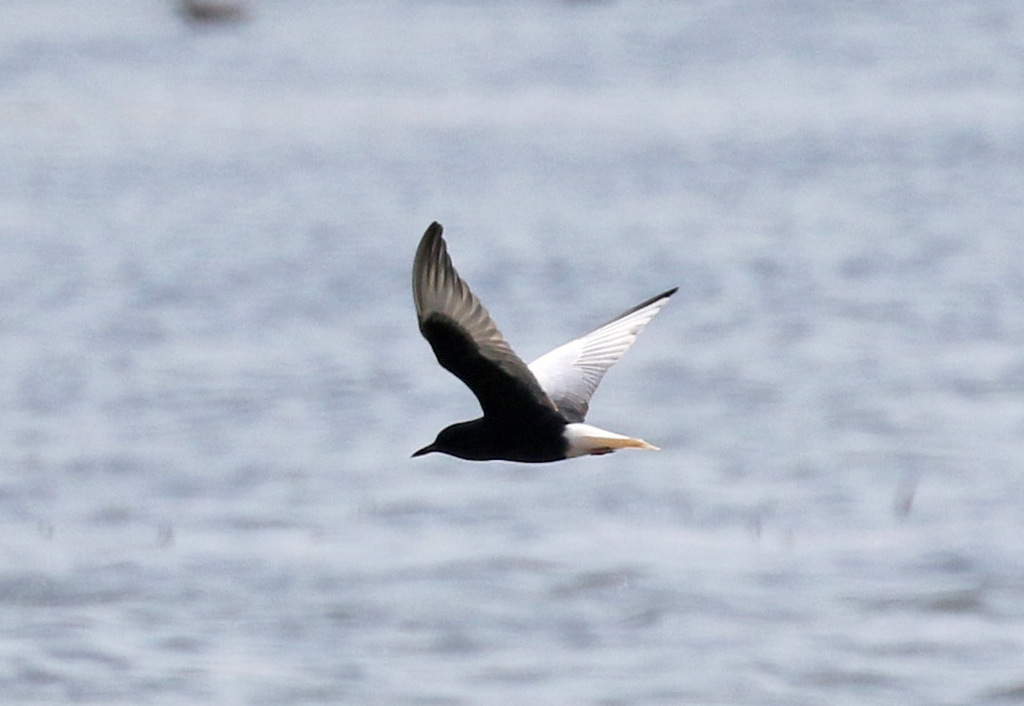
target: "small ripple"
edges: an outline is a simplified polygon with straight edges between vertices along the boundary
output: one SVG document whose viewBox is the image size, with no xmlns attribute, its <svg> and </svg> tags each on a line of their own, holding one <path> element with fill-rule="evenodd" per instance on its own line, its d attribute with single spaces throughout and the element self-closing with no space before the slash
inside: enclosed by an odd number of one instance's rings
<svg viewBox="0 0 1024 706">
<path fill-rule="evenodd" d="M 515 685 L 536 684 L 550 679 L 551 674 L 548 670 L 526 667 L 494 667 L 480 672 L 477 678 L 479 682 Z"/>
<path fill-rule="evenodd" d="M 30 574 L 0 576 L 0 605 L 12 605 L 28 607 L 81 606 L 87 605 L 115 603 L 133 595 L 136 591 L 121 587 L 101 585 L 98 581 L 81 577 L 73 581 L 58 581 L 46 575 L 32 573 Z M 120 567 L 111 567 L 118 571 Z"/>
<path fill-rule="evenodd" d="M 899 681 L 889 675 L 873 670 L 823 669 L 806 674 L 800 681 L 814 686 L 834 688 L 839 687 L 874 687 L 897 686 Z"/>
<path fill-rule="evenodd" d="M 979 701 L 987 703 L 991 702 L 1003 704 L 1019 704 L 1024 703 L 1024 682 L 1018 682 L 1001 687 L 989 690 L 983 695 Z"/>
<path fill-rule="evenodd" d="M 16 681 L 22 684 L 40 687 L 50 686 L 59 683 L 61 678 L 58 674 L 51 670 L 39 667 L 31 666 L 19 668 Z"/>
<path fill-rule="evenodd" d="M 170 652 L 182 654 L 198 654 L 204 651 L 205 645 L 203 641 L 198 638 L 190 636 L 175 636 L 166 638 L 160 640 L 157 644 L 159 648 Z"/>
<path fill-rule="evenodd" d="M 567 582 L 557 585 L 550 589 L 550 594 L 555 597 L 566 598 L 597 592 L 602 592 L 609 589 L 622 589 L 627 587 L 641 575 L 637 570 L 630 568 L 622 568 L 603 571 L 585 572 L 576 575 Z"/>
<path fill-rule="evenodd" d="M 918 593 L 899 596 L 874 597 L 855 601 L 865 610 L 870 613 L 877 611 L 914 611 L 918 612 L 965 615 L 989 613 L 984 598 L 984 590 L 980 587 L 964 587 L 923 591 Z"/>
<path fill-rule="evenodd" d="M 74 649 L 57 649 L 51 650 L 50 655 L 64 662 L 73 662 L 90 664 L 117 671 L 127 671 L 131 666 L 131 662 L 123 657 L 92 649 L 76 648 Z"/>
</svg>

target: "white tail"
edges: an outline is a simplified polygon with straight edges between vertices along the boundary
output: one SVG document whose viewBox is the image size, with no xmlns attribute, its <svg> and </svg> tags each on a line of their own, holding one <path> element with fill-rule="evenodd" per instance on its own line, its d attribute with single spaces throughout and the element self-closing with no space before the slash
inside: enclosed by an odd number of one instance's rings
<svg viewBox="0 0 1024 706">
<path fill-rule="evenodd" d="M 564 435 L 568 445 L 566 457 L 571 458 L 586 455 L 602 455 L 624 448 L 632 448 L 650 450 L 660 450 L 652 445 L 641 439 L 626 436 L 581 423 L 572 423 L 565 426 Z"/>
</svg>

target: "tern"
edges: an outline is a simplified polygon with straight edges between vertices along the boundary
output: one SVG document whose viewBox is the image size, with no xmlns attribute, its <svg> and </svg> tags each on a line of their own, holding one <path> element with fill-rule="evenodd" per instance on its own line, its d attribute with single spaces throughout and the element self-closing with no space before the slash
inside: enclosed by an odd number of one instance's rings
<svg viewBox="0 0 1024 706">
<path fill-rule="evenodd" d="M 625 448 L 658 450 L 646 441 L 615 433 L 584 423 L 591 397 L 605 374 L 633 343 L 638 335 L 678 289 L 672 288 L 637 305 L 590 333 L 557 348 L 526 365 L 510 347 L 484 307 L 453 266 L 438 222 L 429 225 L 417 247 L 412 272 L 413 295 L 420 331 L 431 346 L 440 365 L 460 379 L 476 395 L 484 416 L 445 427 L 431 444 L 416 451 L 412 457 L 437 452 L 472 461 L 501 460 L 532 463 L 549 462 L 587 455 L 601 455 Z"/>
</svg>

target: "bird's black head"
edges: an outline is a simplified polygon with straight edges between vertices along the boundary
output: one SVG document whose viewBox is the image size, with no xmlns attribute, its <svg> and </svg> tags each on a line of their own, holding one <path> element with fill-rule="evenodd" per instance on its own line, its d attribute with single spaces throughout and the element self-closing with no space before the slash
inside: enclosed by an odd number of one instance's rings
<svg viewBox="0 0 1024 706">
<path fill-rule="evenodd" d="M 443 453 L 467 460 L 488 460 L 496 457 L 488 451 L 489 447 L 486 434 L 482 432 L 480 419 L 451 425 L 439 432 L 434 442 L 412 454 L 415 457 L 435 452 Z"/>
</svg>

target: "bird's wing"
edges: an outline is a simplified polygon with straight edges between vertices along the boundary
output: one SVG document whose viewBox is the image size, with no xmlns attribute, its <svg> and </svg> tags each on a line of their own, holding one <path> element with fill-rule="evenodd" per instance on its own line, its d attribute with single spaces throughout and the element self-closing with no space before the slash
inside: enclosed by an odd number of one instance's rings
<svg viewBox="0 0 1024 706">
<path fill-rule="evenodd" d="M 433 349 L 439 363 L 466 384 L 478 399 L 485 416 L 504 416 L 535 412 L 541 408 L 553 413 L 556 408 L 529 369 L 510 347 L 484 307 L 455 270 L 442 237 L 442 226 L 435 222 L 424 233 L 416 252 L 412 274 L 413 295 L 421 332 Z"/>
<path fill-rule="evenodd" d="M 545 392 L 569 422 L 582 422 L 588 410 L 590 399 L 606 372 L 631 346 L 642 329 L 661 309 L 678 289 L 673 288 L 634 307 L 592 332 L 555 349 L 532 362 L 529 367 Z"/>
</svg>

